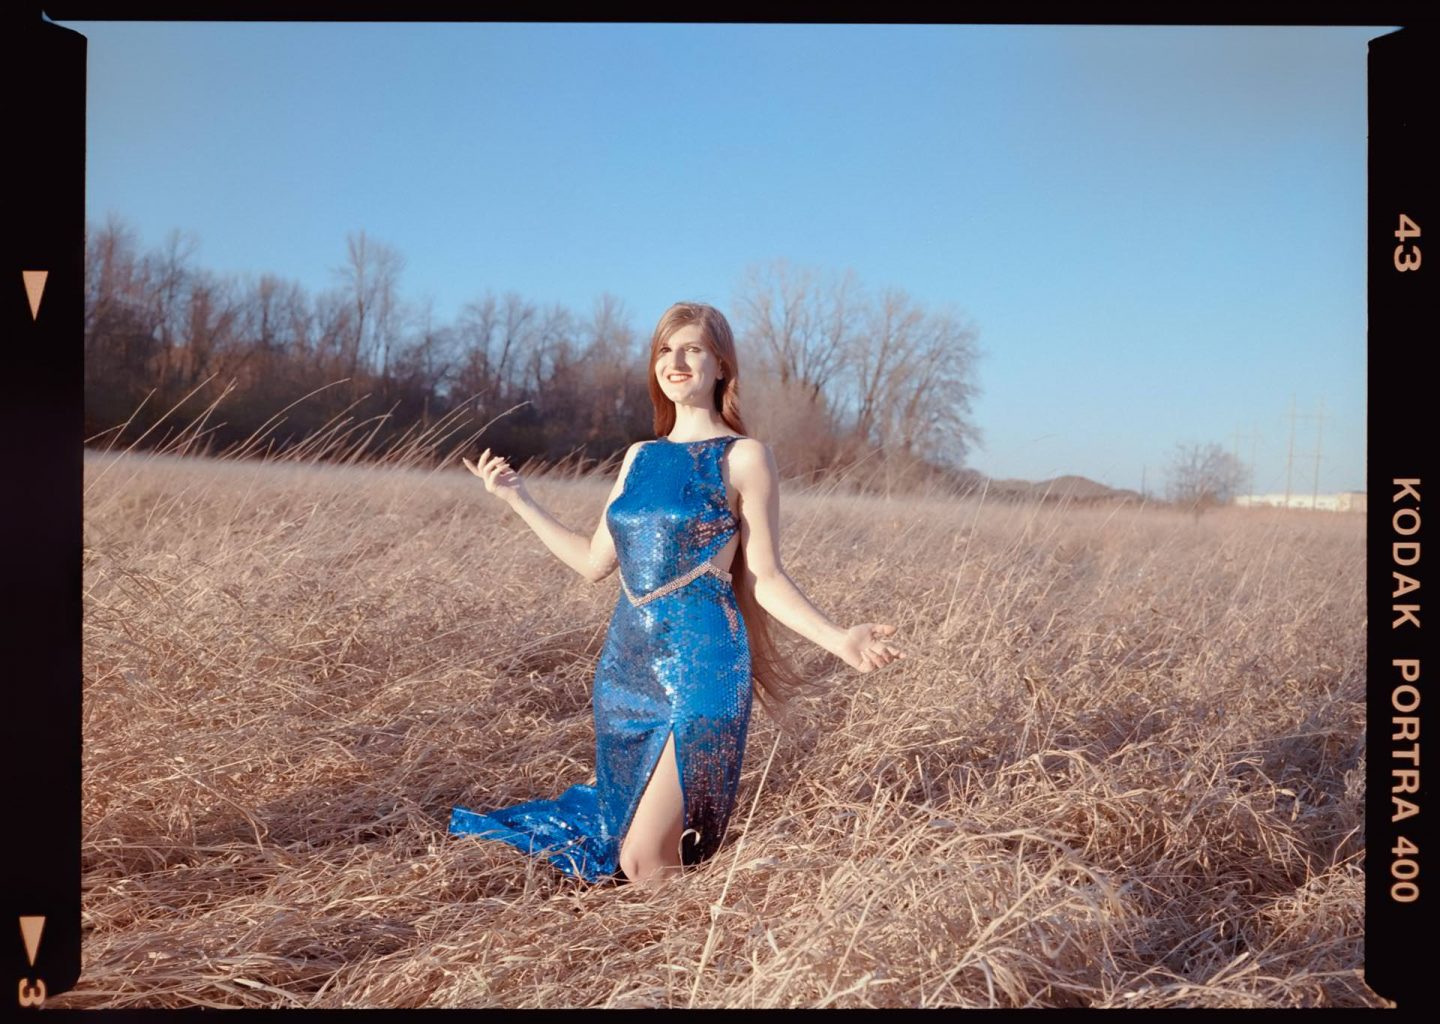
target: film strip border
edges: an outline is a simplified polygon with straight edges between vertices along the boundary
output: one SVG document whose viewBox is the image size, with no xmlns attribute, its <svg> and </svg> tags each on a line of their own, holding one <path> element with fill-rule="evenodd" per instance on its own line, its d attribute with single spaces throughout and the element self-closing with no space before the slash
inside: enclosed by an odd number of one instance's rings
<svg viewBox="0 0 1440 1024">
<path fill-rule="evenodd" d="M 83 438 L 83 285 L 86 41 L 79 33 L 35 17 L 12 28 L 10 62 L 24 130 L 13 131 L 11 165 L 22 176 L 6 210 L 12 249 L 7 366 L 12 378 L 6 412 L 13 419 L 0 436 L 6 475 L 6 583 L 9 596 L 4 625 L 5 702 L 0 717 L 7 757 L 3 799 L 6 806 L 4 927 L 10 937 L 0 988 L 10 1006 L 39 1008 L 52 996 L 75 986 L 81 964 L 81 569 Z"/>
<path fill-rule="evenodd" d="M 1422 694 L 1428 676 L 1440 671 L 1430 638 L 1440 624 L 1425 626 L 1422 497 L 1430 485 L 1427 429 L 1434 378 L 1421 371 L 1422 340 L 1434 330 L 1434 276 L 1440 273 L 1440 243 L 1425 264 L 1428 235 L 1440 236 L 1440 224 L 1433 216 L 1434 170 L 1419 154 L 1434 140 L 1434 104 L 1420 100 L 1423 83 L 1436 66 L 1432 32 L 1411 26 L 1372 40 L 1369 51 L 1369 125 L 1367 243 L 1369 382 L 1367 573 L 1368 656 L 1365 975 L 1371 989 L 1403 1008 L 1421 1006 L 1429 992 L 1423 968 L 1426 903 L 1434 901 L 1436 851 L 1422 838 L 1434 814 L 1421 784 Z"/>
</svg>

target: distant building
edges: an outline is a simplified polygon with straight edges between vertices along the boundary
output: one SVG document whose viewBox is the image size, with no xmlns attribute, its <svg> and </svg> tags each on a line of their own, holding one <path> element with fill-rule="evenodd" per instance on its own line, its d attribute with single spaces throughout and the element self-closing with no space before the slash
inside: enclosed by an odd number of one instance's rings
<svg viewBox="0 0 1440 1024">
<path fill-rule="evenodd" d="M 1367 513 L 1367 494 L 1363 491 L 1345 491 L 1331 494 L 1320 494 L 1312 499 L 1312 495 L 1292 493 L 1289 497 L 1288 507 L 1331 511 Z M 1234 504 L 1245 507 L 1287 507 L 1286 496 L 1282 493 L 1243 495 L 1235 497 Z"/>
</svg>

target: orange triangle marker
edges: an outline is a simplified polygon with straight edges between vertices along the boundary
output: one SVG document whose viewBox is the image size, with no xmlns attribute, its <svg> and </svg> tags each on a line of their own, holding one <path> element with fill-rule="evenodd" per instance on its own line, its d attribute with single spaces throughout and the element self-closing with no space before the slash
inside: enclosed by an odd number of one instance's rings
<svg viewBox="0 0 1440 1024">
<path fill-rule="evenodd" d="M 32 321 L 38 318 L 38 311 L 49 271 L 37 270 L 22 271 L 22 275 L 32 313 Z"/>
<path fill-rule="evenodd" d="M 45 921 L 45 916 L 20 916 L 19 921 L 30 965 L 34 965 Z"/>
</svg>

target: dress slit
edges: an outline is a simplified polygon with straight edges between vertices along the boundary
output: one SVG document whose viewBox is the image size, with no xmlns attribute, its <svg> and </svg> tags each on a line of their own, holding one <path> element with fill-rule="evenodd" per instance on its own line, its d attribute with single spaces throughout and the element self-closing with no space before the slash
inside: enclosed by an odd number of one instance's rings
<svg viewBox="0 0 1440 1024">
<path fill-rule="evenodd" d="M 624 825 L 615 848 L 617 861 L 627 839 L 640 803 L 653 781 L 663 756 L 666 744 L 673 738 L 674 742 L 675 765 L 681 797 L 682 807 L 681 837 L 682 863 L 684 863 L 683 850 L 686 836 L 689 832 L 689 806 L 686 792 L 680 742 L 676 728 L 672 722 L 646 775 L 644 784 L 638 788 L 629 806 Z"/>
</svg>

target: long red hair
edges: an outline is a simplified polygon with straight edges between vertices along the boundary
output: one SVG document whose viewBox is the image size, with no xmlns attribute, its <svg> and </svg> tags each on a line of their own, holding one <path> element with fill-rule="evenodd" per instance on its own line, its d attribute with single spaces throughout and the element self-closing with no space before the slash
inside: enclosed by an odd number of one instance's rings
<svg viewBox="0 0 1440 1024">
<path fill-rule="evenodd" d="M 716 381 L 712 405 L 725 423 L 738 433 L 749 435 L 739 409 L 738 360 L 732 328 L 718 309 L 704 303 L 680 302 L 671 306 L 661 317 L 652 336 L 647 374 L 649 391 L 654 409 L 654 427 L 657 437 L 668 435 L 676 423 L 675 404 L 662 391 L 654 371 L 661 346 L 680 328 L 697 325 L 721 365 L 721 379 Z M 743 544 L 738 544 L 730 570 L 738 606 L 745 621 L 751 655 L 753 689 L 758 700 L 783 724 L 786 720 L 785 708 L 795 696 L 812 691 L 815 685 L 795 669 L 779 649 L 770 630 L 771 616 L 760 606 L 754 595 L 753 579 L 746 571 Z"/>
</svg>

